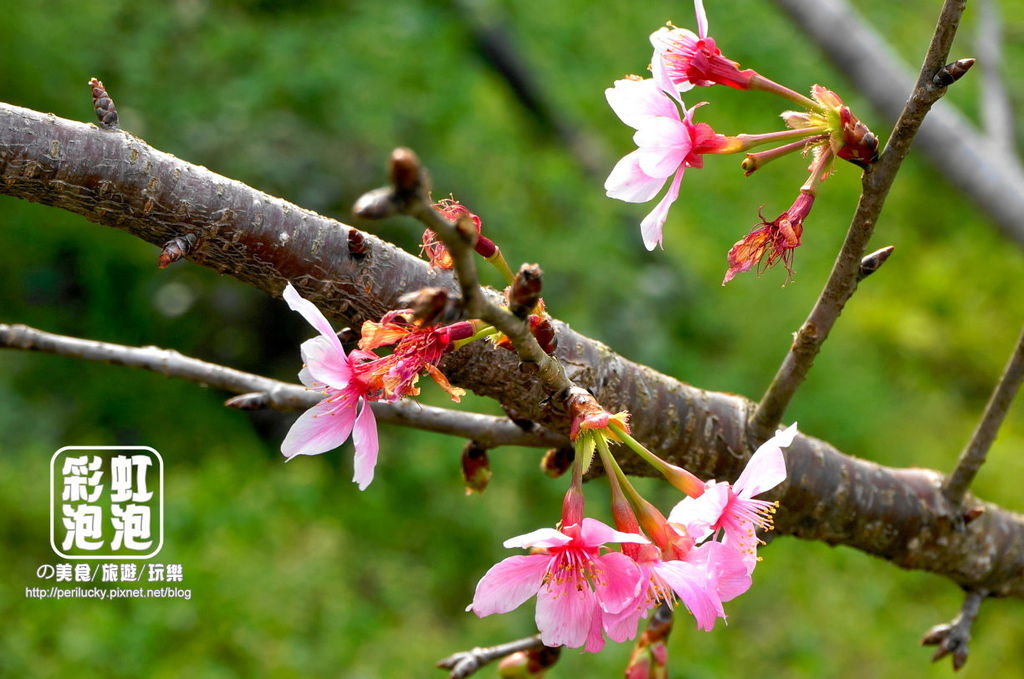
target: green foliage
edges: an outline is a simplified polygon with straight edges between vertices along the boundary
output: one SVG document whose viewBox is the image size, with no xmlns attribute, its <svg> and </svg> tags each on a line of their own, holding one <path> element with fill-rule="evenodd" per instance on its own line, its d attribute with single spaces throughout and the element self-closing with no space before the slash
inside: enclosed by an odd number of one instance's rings
<svg viewBox="0 0 1024 679">
<path fill-rule="evenodd" d="M 539 474 L 537 450 L 493 451 L 494 479 L 484 496 L 464 497 L 458 472 L 459 440 L 385 428 L 376 483 L 362 494 L 350 482 L 351 448 L 285 465 L 276 450 L 293 417 L 272 413 L 248 415 L 220 407 L 224 395 L 146 373 L 46 356 L 0 352 L 0 512 L 5 518 L 0 553 L 0 676 L 430 677 L 432 662 L 452 650 L 502 641 L 533 631 L 531 609 L 480 621 L 463 612 L 477 578 L 503 554 L 502 539 L 554 522 L 564 484 Z M 475 211 L 512 261 L 538 261 L 547 273 L 545 297 L 554 314 L 627 355 L 697 385 L 757 396 L 770 378 L 829 270 L 857 198 L 857 171 L 845 165 L 823 187 L 797 255 L 796 282 L 782 289 L 783 271 L 741 276 L 722 289 L 726 250 L 754 224 L 759 206 L 774 216 L 787 207 L 805 175 L 805 160 L 787 158 L 744 180 L 734 159 L 709 158 L 705 170 L 689 173 L 667 226 L 664 252 L 644 252 L 637 224 L 650 207 L 612 202 L 557 138 L 537 123 L 481 58 L 460 3 L 251 0 L 244 2 L 10 2 L 0 25 L 0 64 L 6 102 L 91 121 L 87 80 L 101 77 L 116 101 L 123 127 L 162 149 L 310 208 L 346 219 L 355 196 L 382 182 L 385 153 L 396 145 L 412 145 L 432 170 L 438 196 L 451 192 Z M 874 243 L 897 245 L 894 258 L 857 293 L 792 407 L 802 430 L 881 464 L 948 469 L 973 427 L 1019 329 L 1024 260 L 936 173 L 912 157 L 891 194 Z M 187 263 L 158 272 L 152 246 L 58 210 L 3 197 L 0 254 L 1 321 L 127 344 L 153 344 L 290 380 L 309 329 L 279 301 Z M 948 666 L 930 668 L 916 641 L 927 627 L 954 616 L 960 595 L 945 579 L 899 570 L 854 551 L 784 539 L 767 551 L 751 593 L 729 605 L 730 625 L 701 635 L 681 615 L 670 648 L 673 677 L 948 676 Z M 36 601 L 23 597 L 39 564 L 55 561 L 47 542 L 47 463 L 53 450 L 72 443 L 153 445 L 168 461 L 167 540 L 158 561 L 183 564 L 191 601 Z M 563 3 L 485 4 L 486 14 L 510 34 L 560 114 L 595 141 L 608 166 L 630 148 L 630 133 L 604 104 L 603 89 L 627 72 L 642 72 L 650 57 L 646 35 L 667 19 L 692 24 L 689 3 Z M 767 3 L 709 2 L 713 34 L 729 55 L 800 91 L 818 81 L 840 92 L 884 141 L 887 126 Z M 1012 601 L 983 608 L 965 676 L 1024 676 L 1024 610 Z M 975 487 L 986 498 L 1020 510 L 1024 423 L 1017 405 Z M 765 95 L 716 90 L 693 94 L 714 102 L 697 115 L 728 134 L 776 129 L 779 104 Z M 909 62 L 917 64 L 930 33 L 934 4 L 873 1 L 859 4 Z M 630 649 L 613 645 L 596 658 L 567 652 L 553 676 L 619 676 Z M 415 226 L 398 220 L 372 228 L 412 251 L 419 236 Z M 970 114 L 976 111 L 973 73 L 951 95 Z M 1024 67 L 1024 45 L 1009 43 L 1007 73 Z M 597 483 L 587 490 L 593 512 L 603 515 L 606 490 Z M 1006 6 L 1010 35 L 1024 27 L 1023 8 Z M 654 483 L 644 486 L 666 509 L 676 496 Z M 955 53 L 970 53 L 970 16 Z"/>
</svg>

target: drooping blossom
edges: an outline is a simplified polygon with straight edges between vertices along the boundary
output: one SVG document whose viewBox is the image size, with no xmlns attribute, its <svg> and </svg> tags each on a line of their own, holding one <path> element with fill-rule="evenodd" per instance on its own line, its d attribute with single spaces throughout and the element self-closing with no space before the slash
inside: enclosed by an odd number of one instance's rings
<svg viewBox="0 0 1024 679">
<path fill-rule="evenodd" d="M 729 266 L 722 283 L 724 285 L 730 281 L 738 274 L 751 270 L 756 263 L 760 274 L 781 260 L 787 271 L 787 282 L 793 277 L 792 267 L 795 248 L 800 245 L 804 220 L 810 212 L 815 198 L 814 193 L 801 191 L 792 206 L 772 221 L 767 221 L 761 214 L 761 223 L 742 239 L 736 242 L 729 251 L 727 257 Z"/>
<path fill-rule="evenodd" d="M 739 64 L 724 57 L 708 33 L 708 21 L 702 0 L 695 0 L 694 4 L 698 30 L 697 35 L 686 29 L 669 26 L 660 28 L 649 37 L 655 50 L 651 64 L 653 78 L 667 90 L 671 88 L 686 91 L 695 86 L 708 86 L 719 84 L 743 90 L 749 89 L 756 72 L 749 69 L 740 71 Z"/>
<path fill-rule="evenodd" d="M 289 282 L 283 295 L 290 308 L 299 313 L 321 334 L 301 344 L 301 354 L 305 365 L 298 375 L 306 387 L 323 391 L 325 398 L 301 415 L 292 426 L 281 445 L 281 452 L 290 459 L 297 455 L 316 455 L 338 447 L 352 435 L 355 451 L 354 480 L 362 491 L 372 482 L 378 451 L 378 441 L 375 418 L 370 403 L 376 392 L 365 366 L 377 358 L 372 352 L 356 350 L 347 355 L 331 325 L 313 303 L 302 298 Z"/>
<path fill-rule="evenodd" d="M 797 433 L 796 423 L 778 433 L 758 448 L 735 483 L 708 481 L 703 494 L 696 498 L 686 497 L 673 509 L 668 518 L 669 523 L 685 525 L 697 540 L 720 533 L 724 535 L 724 543 L 742 552 L 749 573 L 753 570 L 756 560 L 755 552 L 758 542 L 755 529 L 770 530 L 773 526 L 773 516 L 777 503 L 756 499 L 756 496 L 774 488 L 785 480 L 787 473 L 782 449 L 790 446 Z"/>
<path fill-rule="evenodd" d="M 645 246 L 650 250 L 662 243 L 662 231 L 670 208 L 677 198 L 685 168 L 703 168 L 703 154 L 733 152 L 729 140 L 723 135 L 717 133 L 706 123 L 693 123 L 693 113 L 702 103 L 688 109 L 679 99 L 665 93 L 653 79 L 628 79 L 616 80 L 614 87 L 606 90 L 607 101 L 622 121 L 636 130 L 633 139 L 638 148 L 621 159 L 614 167 L 605 183 L 606 195 L 626 202 L 641 203 L 649 201 L 659 193 L 668 179 L 672 178 L 667 193 L 640 225 Z"/>
<path fill-rule="evenodd" d="M 420 391 L 416 386 L 420 373 L 426 371 L 457 403 L 465 392 L 462 388 L 453 387 L 437 366 L 445 354 L 453 348 L 453 342 L 470 337 L 473 333 L 473 326 L 468 322 L 461 322 L 446 326 L 419 325 L 411 320 L 411 311 L 404 309 L 388 312 L 379 322 L 367 321 L 363 323 L 359 345 L 360 350 L 369 351 L 394 344 L 392 353 L 383 357 L 376 357 L 364 366 L 365 370 L 374 372 L 379 377 L 384 399 L 391 400 L 417 395 Z"/>
<path fill-rule="evenodd" d="M 647 539 L 637 534 L 619 532 L 595 519 L 583 518 L 581 522 L 565 526 L 560 530 L 545 528 L 504 541 L 505 548 L 533 548 L 541 553 L 510 557 L 493 566 L 478 583 L 472 604 L 467 608 L 480 617 L 512 611 L 536 594 L 537 600 L 535 620 L 543 643 L 548 646 L 586 647 L 586 651 L 595 652 L 603 648 L 602 613 L 619 613 L 635 599 L 640 583 L 640 570 L 634 561 L 620 552 L 599 553 L 606 543 L 648 543 Z"/>
<path fill-rule="evenodd" d="M 440 212 L 453 223 L 464 217 L 470 219 L 475 227 L 478 237 L 474 247 L 481 256 L 488 258 L 495 254 L 496 247 L 491 240 L 481 235 L 482 229 L 481 219 L 457 200 L 452 197 L 439 200 L 432 206 Z M 454 264 L 450 254 L 443 243 L 439 240 L 433 230 L 428 228 L 424 232 L 422 237 L 421 254 L 426 256 L 432 267 L 448 270 L 452 269 Z"/>
</svg>

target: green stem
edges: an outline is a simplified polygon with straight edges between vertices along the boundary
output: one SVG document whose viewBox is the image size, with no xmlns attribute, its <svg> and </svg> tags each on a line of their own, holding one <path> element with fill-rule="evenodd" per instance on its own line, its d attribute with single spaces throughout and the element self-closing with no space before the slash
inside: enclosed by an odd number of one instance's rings
<svg viewBox="0 0 1024 679">
<path fill-rule="evenodd" d="M 498 333 L 499 331 L 494 327 L 490 325 L 486 325 L 470 337 L 454 342 L 454 349 L 459 349 L 475 341 Z"/>
<path fill-rule="evenodd" d="M 619 422 L 612 420 L 608 423 L 612 430 L 623 442 L 653 467 L 672 485 L 691 497 L 697 497 L 704 493 L 704 483 L 695 475 L 680 467 L 667 462 L 650 451 L 631 436 Z"/>
<path fill-rule="evenodd" d="M 726 137 L 728 144 L 720 153 L 733 153 L 742 152 L 763 144 L 792 139 L 800 139 L 825 132 L 826 128 L 822 126 L 799 128 L 759 134 L 742 134 Z"/>
<path fill-rule="evenodd" d="M 515 276 L 508 264 L 500 248 L 496 246 L 495 253 L 485 259 L 500 272 L 509 286 L 514 283 Z"/>
<path fill-rule="evenodd" d="M 615 459 L 611 454 L 607 442 L 603 436 L 597 436 L 597 447 L 602 463 L 609 475 L 609 480 L 614 475 L 615 480 L 621 488 L 634 510 L 639 511 L 646 502 L 635 489 L 630 482 Z"/>
</svg>

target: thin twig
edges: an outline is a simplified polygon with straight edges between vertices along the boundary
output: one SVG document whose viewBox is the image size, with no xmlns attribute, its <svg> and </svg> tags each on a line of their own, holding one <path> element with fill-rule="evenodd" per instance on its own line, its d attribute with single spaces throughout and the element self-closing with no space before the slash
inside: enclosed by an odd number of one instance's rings
<svg viewBox="0 0 1024 679">
<path fill-rule="evenodd" d="M 464 679 L 489 663 L 517 652 L 536 650 L 544 647 L 539 634 L 487 648 L 477 647 L 470 650 L 457 652 L 439 661 L 437 667 L 451 670 L 449 675 L 450 679 Z"/>
<path fill-rule="evenodd" d="M 1019 245 L 1024 245 L 1024 168 L 1018 156 L 1002 145 L 995 144 L 949 101 L 941 101 L 930 114 L 915 139 L 915 147 L 937 172 L 967 196 L 980 211 L 987 214 L 1001 231 Z M 793 20 L 800 34 L 814 41 L 865 98 L 890 121 L 896 118 L 906 103 L 907 93 L 914 81 L 914 75 L 903 59 L 865 20 L 847 0 L 774 0 Z"/>
<path fill-rule="evenodd" d="M 970 441 L 963 451 L 953 471 L 943 484 L 943 492 L 951 504 L 955 506 L 959 505 L 977 473 L 982 465 L 1015 396 L 1024 380 L 1024 332 L 1023 330 L 1004 372 L 990 398 L 983 415 Z"/>
<path fill-rule="evenodd" d="M 965 593 L 965 599 L 960 612 L 950 623 L 945 623 L 934 626 L 926 632 L 921 641 L 921 645 L 935 645 L 939 646 L 932 658 L 932 662 L 936 662 L 947 655 L 952 654 L 952 662 L 954 670 L 962 669 L 968 658 L 968 643 L 971 638 L 971 628 L 979 612 L 981 604 L 987 594 L 982 591 L 970 590 Z"/>
<path fill-rule="evenodd" d="M 241 371 L 182 355 L 177 351 L 155 347 L 135 347 L 59 335 L 20 325 L 0 324 L 0 348 L 28 350 L 139 368 L 245 395 L 249 406 L 256 405 L 282 411 L 293 411 L 309 408 L 322 400 L 322 394 L 301 386 Z M 374 415 L 382 422 L 472 439 L 489 448 L 502 445 L 545 447 L 567 445 L 567 439 L 536 425 L 529 433 L 507 418 L 422 405 L 414 402 L 373 402 Z"/>
<path fill-rule="evenodd" d="M 1004 67 L 1003 52 L 1003 38 L 1002 22 L 995 0 L 980 0 L 977 25 L 976 48 L 981 69 L 981 111 L 984 131 L 992 144 L 1013 152 L 1016 148 L 1015 120 L 1011 100 L 1002 71 Z"/>
<path fill-rule="evenodd" d="M 914 137 L 929 109 L 945 93 L 945 88 L 935 84 L 932 79 L 943 69 L 965 5 L 965 0 L 945 0 L 935 31 L 915 87 L 898 120 L 887 145 L 879 160 L 864 172 L 861 195 L 844 243 L 837 257 L 830 275 L 810 314 L 797 333 L 786 357 L 750 419 L 750 433 L 756 441 L 766 440 L 774 433 L 798 387 L 802 384 L 817 354 L 847 302 L 856 289 L 861 260 L 891 186 Z"/>
</svg>

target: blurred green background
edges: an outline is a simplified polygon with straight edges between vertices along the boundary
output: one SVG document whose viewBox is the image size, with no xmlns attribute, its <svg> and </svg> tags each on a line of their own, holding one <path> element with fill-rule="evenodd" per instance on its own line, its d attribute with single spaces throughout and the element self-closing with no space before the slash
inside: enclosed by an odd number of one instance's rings
<svg viewBox="0 0 1024 679">
<path fill-rule="evenodd" d="M 545 297 L 554 314 L 629 356 L 699 386 L 757 396 L 764 389 L 826 276 L 857 198 L 858 171 L 843 165 L 823 187 L 796 257 L 796 280 L 784 289 L 781 269 L 720 286 L 727 249 L 754 224 L 758 207 L 775 216 L 789 205 L 805 175 L 803 159 L 789 157 L 744 180 L 734 158 L 709 158 L 704 171 L 689 172 L 666 228 L 665 251 L 645 252 L 637 224 L 651 207 L 613 202 L 551 126 L 529 112 L 480 53 L 479 26 L 497 27 L 521 55 L 559 116 L 585 140 L 601 175 L 631 147 L 631 133 L 604 103 L 603 90 L 624 74 L 644 71 L 650 57 L 647 34 L 667 20 L 693 26 L 688 2 L 388 2 L 308 0 L 40 2 L 6 3 L 0 28 L 2 100 L 82 121 L 93 120 L 87 80 L 101 77 L 116 100 L 123 127 L 161 149 L 312 209 L 347 220 L 354 197 L 382 182 L 385 154 L 396 145 L 412 145 L 432 170 L 438 196 L 451 193 L 475 210 L 513 263 L 537 260 L 546 271 Z M 363 494 L 352 485 L 350 448 L 284 465 L 277 448 L 294 416 L 226 410 L 224 394 L 137 371 L 41 355 L 1 352 L 0 362 L 0 617 L 0 675 L 7 677 L 440 677 L 432 662 L 452 651 L 532 633 L 532 606 L 481 621 L 463 612 L 478 576 L 505 554 L 501 540 L 555 521 L 565 483 L 539 474 L 537 450 L 494 450 L 494 480 L 484 496 L 464 497 L 458 469 L 460 440 L 383 427 L 377 481 Z M 894 258 L 858 291 L 790 411 L 803 430 L 854 454 L 889 465 L 949 468 L 971 431 L 1020 328 L 1024 258 L 936 173 L 912 156 L 891 194 L 873 245 L 896 245 Z M 280 301 L 189 263 L 157 271 L 155 247 L 65 212 L 4 197 L 0 199 L 0 321 L 126 344 L 151 344 L 283 379 L 295 379 L 299 342 L 312 331 Z M 924 630 L 955 615 L 962 596 L 946 579 L 899 569 L 849 549 L 783 539 L 766 551 L 751 592 L 728 606 L 729 624 L 704 635 L 681 615 L 670 646 L 672 677 L 949 677 L 948 662 L 933 667 L 917 642 Z M 157 562 L 181 563 L 192 600 L 42 601 L 24 598 L 38 565 L 56 561 L 48 543 L 48 459 L 57 448 L 76 444 L 153 446 L 167 464 L 167 539 Z M 888 126 L 768 3 L 710 0 L 711 31 L 729 56 L 800 91 L 818 81 L 837 90 L 884 140 Z M 964 677 L 1024 677 L 1024 605 L 1011 600 L 984 605 Z M 975 485 L 980 496 L 1022 510 L 1024 409 L 1017 404 Z M 872 0 L 856 3 L 910 63 L 919 64 L 939 3 Z M 715 89 L 698 92 L 713 103 L 697 115 L 727 133 L 776 130 L 780 103 L 765 95 Z M 620 677 L 630 647 L 612 645 L 595 657 L 568 650 L 552 676 Z M 1007 74 L 1024 69 L 1024 5 L 1006 2 Z M 375 225 L 381 236 L 415 251 L 419 232 L 408 222 Z M 972 74 L 949 97 L 976 119 L 979 84 Z M 974 18 L 968 14 L 954 55 L 971 54 Z M 674 493 L 644 480 L 649 496 L 668 509 Z M 607 519 L 599 482 L 589 489 L 592 513 Z M 496 413 L 494 404 L 471 397 L 467 405 Z M 427 401 L 444 403 L 436 390 L 424 389 Z"/>
</svg>

